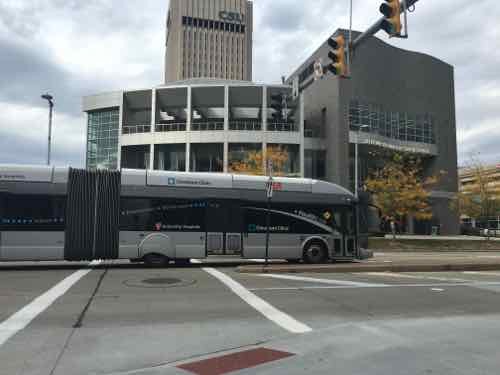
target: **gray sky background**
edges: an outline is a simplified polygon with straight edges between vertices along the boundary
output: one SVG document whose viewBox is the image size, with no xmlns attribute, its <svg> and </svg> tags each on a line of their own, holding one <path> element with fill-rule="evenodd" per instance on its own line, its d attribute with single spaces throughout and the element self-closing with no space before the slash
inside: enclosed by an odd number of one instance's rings
<svg viewBox="0 0 500 375">
<path fill-rule="evenodd" d="M 81 98 L 85 95 L 121 89 L 150 87 L 162 83 L 167 0 L 0 0 L 0 163 L 43 163 L 46 157 L 47 118 L 48 114 L 46 103 L 39 98 L 47 90 L 56 97 L 56 109 L 54 135 L 54 164 L 84 166 L 85 117 L 81 112 Z M 490 163 L 500 163 L 500 9 L 494 0 L 420 0 L 410 18 L 410 40 L 389 40 L 382 31 L 376 36 L 403 48 L 431 54 L 455 66 L 455 76 L 459 156 L 459 163 L 466 164 L 472 155 Z M 348 0 L 254 0 L 254 81 L 279 82 L 281 75 L 288 75 L 338 27 L 348 28 Z M 363 30 L 379 18 L 378 8 L 380 1 L 354 0 L 354 29 Z"/>
</svg>

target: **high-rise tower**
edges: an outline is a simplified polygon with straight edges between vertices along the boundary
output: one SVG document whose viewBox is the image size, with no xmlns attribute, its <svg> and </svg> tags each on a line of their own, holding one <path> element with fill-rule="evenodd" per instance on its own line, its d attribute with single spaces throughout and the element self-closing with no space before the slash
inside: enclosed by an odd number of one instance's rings
<svg viewBox="0 0 500 375">
<path fill-rule="evenodd" d="M 192 78 L 212 78 L 252 81 L 252 45 L 253 23 L 253 2 L 246 0 L 170 0 L 170 5 L 167 20 L 166 50 L 165 65 L 165 82 L 169 82 Z"/>
</svg>

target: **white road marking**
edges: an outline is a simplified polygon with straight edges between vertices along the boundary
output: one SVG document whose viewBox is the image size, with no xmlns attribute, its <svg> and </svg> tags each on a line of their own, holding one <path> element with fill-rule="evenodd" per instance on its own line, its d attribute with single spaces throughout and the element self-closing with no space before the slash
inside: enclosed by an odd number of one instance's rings
<svg viewBox="0 0 500 375">
<path fill-rule="evenodd" d="M 35 318 L 53 304 L 57 299 L 63 295 L 75 284 L 82 278 L 93 270 L 91 268 L 77 271 L 70 275 L 43 294 L 36 298 L 30 303 L 0 324 L 0 347 L 8 341 L 12 337 L 20 331 L 27 327 Z M 94 261 L 89 264 L 90 267 L 95 266 L 101 263 L 101 261 Z"/>
<path fill-rule="evenodd" d="M 380 286 L 385 284 L 379 284 L 360 282 L 349 281 L 345 280 L 329 279 L 316 278 L 295 276 L 286 275 L 270 274 L 262 274 L 258 276 L 267 277 L 286 280 L 299 281 L 314 283 L 326 284 L 339 285 L 350 286 L 367 287 Z"/>
<path fill-rule="evenodd" d="M 377 284 L 362 286 L 336 285 L 338 286 L 312 286 L 290 287 L 280 287 L 258 288 L 252 288 L 248 290 L 252 291 L 290 291 L 314 289 L 353 289 L 378 288 L 382 289 L 391 288 L 429 288 L 430 286 L 435 287 L 471 287 L 494 286 L 500 286 L 500 282 L 469 282 L 467 283 L 441 283 L 429 284 L 431 283 L 423 284 Z"/>
<path fill-rule="evenodd" d="M 438 292 L 444 292 L 444 289 L 438 288 L 431 288 L 431 291 Z"/>
<path fill-rule="evenodd" d="M 491 276 L 500 276 L 500 272 L 482 271 L 464 271 L 463 273 L 465 274 L 474 275 Z"/>
<path fill-rule="evenodd" d="M 398 278 L 419 279 L 435 281 L 440 281 L 461 282 L 466 283 L 472 281 L 470 280 L 455 278 L 450 278 L 430 276 L 420 275 L 415 275 L 399 273 L 389 272 L 368 272 L 366 273 L 354 273 L 352 274 L 359 275 L 379 276 L 386 277 Z"/>
<path fill-rule="evenodd" d="M 224 284 L 232 291 L 252 307 L 267 318 L 291 333 L 304 333 L 311 332 L 312 328 L 281 311 L 276 308 L 250 291 L 240 284 L 225 274 L 213 268 L 203 268 L 203 270 L 219 280 Z"/>
</svg>

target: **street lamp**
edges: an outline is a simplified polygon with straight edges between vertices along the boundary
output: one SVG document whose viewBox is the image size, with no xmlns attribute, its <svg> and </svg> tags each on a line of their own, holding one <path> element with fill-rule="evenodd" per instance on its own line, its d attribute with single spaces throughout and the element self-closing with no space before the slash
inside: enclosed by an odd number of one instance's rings
<svg viewBox="0 0 500 375">
<path fill-rule="evenodd" d="M 357 135 L 355 145 L 355 197 L 358 198 L 359 194 L 358 195 L 359 185 L 359 159 L 359 135 L 362 129 L 366 129 L 369 128 L 369 125 L 362 125 L 358 127 L 357 131 Z"/>
<path fill-rule="evenodd" d="M 51 148 L 52 128 L 53 109 L 54 105 L 53 96 L 47 93 L 48 94 L 41 95 L 41 98 L 47 100 L 49 104 L 49 119 L 48 140 L 48 144 L 47 161 L 47 165 L 51 166 L 50 165 L 51 157 Z"/>
</svg>

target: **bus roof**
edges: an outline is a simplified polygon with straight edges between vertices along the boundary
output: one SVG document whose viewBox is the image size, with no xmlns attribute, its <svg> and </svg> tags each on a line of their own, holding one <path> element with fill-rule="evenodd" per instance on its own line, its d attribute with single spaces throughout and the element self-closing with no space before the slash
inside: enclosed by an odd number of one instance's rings
<svg viewBox="0 0 500 375">
<path fill-rule="evenodd" d="M 214 173 L 197 173 L 123 169 L 121 173 L 122 186 L 148 186 L 172 188 L 207 188 L 253 190 L 264 190 L 269 177 L 263 176 L 256 176 Z M 23 182 L 64 184 L 68 182 L 69 167 L 36 166 L 24 165 L 0 165 L 0 182 Z M 346 196 L 354 199 L 353 194 L 341 186 L 328 182 L 310 179 L 278 177 L 273 177 L 274 190 L 278 191 L 297 192 Z"/>
</svg>

